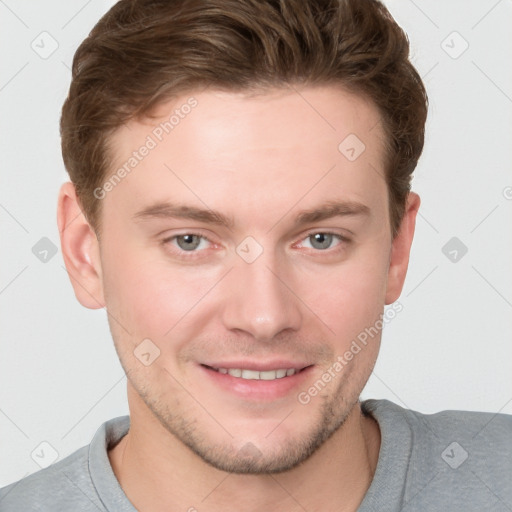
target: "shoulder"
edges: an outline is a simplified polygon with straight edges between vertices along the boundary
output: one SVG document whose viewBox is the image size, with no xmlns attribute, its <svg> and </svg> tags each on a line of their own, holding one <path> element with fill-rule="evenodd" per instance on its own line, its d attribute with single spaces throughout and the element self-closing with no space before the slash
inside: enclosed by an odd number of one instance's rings
<svg viewBox="0 0 512 512">
<path fill-rule="evenodd" d="M 80 510 L 97 512 L 104 509 L 101 503 L 95 499 L 90 488 L 92 484 L 89 476 L 88 463 L 88 446 L 84 446 L 62 460 L 46 468 L 36 472 L 20 480 L 0 489 L 0 509 L 4 512 L 16 512 L 20 511 L 31 512 L 73 510 L 80 504 Z"/>
<path fill-rule="evenodd" d="M 456 437 L 467 440 L 471 440 L 471 444 L 475 446 L 484 443 L 488 450 L 492 446 L 498 448 L 502 447 L 511 448 L 512 438 L 512 415 L 497 413 L 450 410 L 446 410 L 431 414 L 427 414 L 404 408 L 387 400 L 366 400 L 362 405 L 363 411 L 368 412 L 385 426 L 395 423 L 402 423 L 407 425 L 412 433 L 416 434 L 417 440 L 425 438 L 451 438 Z"/>
<path fill-rule="evenodd" d="M 404 510 L 434 510 L 436 506 L 447 509 L 453 506 L 468 505 L 467 510 L 475 510 L 484 507 L 488 510 L 503 510 L 512 509 L 512 487 L 509 482 L 512 471 L 512 416 L 506 414 L 450 410 L 427 414 L 404 408 L 386 400 L 368 400 L 362 404 L 363 411 L 371 414 L 378 421 L 383 439 L 392 458 L 403 461 L 405 468 L 405 485 L 403 490 Z"/>
<path fill-rule="evenodd" d="M 118 442 L 129 429 L 129 416 L 122 416 L 107 421 L 99 427 L 90 444 L 79 449 L 65 458 L 48 467 L 0 489 L 0 511 L 5 512 L 66 512 L 75 510 L 97 512 L 105 511 L 104 499 L 114 504 L 116 510 L 134 510 L 123 493 L 112 470 L 107 453 L 109 447 Z"/>
<path fill-rule="evenodd" d="M 448 443 L 446 452 L 443 452 L 442 456 L 449 459 L 453 449 L 455 454 L 458 450 L 465 456 L 460 447 L 467 451 L 467 458 L 472 457 L 482 463 L 487 459 L 493 460 L 493 467 L 499 461 L 512 468 L 512 416 L 507 414 L 452 410 L 447 410 L 431 414 L 423 414 L 415 411 L 407 410 L 404 415 L 414 432 L 418 433 L 422 439 L 430 439 L 439 443 Z"/>
</svg>

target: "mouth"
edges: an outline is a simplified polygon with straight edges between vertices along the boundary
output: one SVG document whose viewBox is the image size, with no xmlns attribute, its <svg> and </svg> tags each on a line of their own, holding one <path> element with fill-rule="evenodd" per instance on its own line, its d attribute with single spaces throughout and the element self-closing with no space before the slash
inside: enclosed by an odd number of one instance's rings
<svg viewBox="0 0 512 512">
<path fill-rule="evenodd" d="M 208 377 L 210 382 L 215 386 L 230 394 L 246 400 L 271 401 L 292 395 L 294 390 L 299 387 L 303 387 L 314 365 L 305 365 L 287 362 L 288 364 L 263 365 L 249 364 L 231 364 L 227 365 L 207 364 L 198 365 Z"/>
<path fill-rule="evenodd" d="M 233 377 L 249 380 L 262 380 L 269 381 L 292 376 L 306 369 L 308 367 L 296 368 L 284 368 L 258 371 L 258 370 L 239 368 L 225 368 L 221 367 L 217 368 L 206 365 L 202 365 L 209 369 L 225 375 L 229 375 Z"/>
</svg>

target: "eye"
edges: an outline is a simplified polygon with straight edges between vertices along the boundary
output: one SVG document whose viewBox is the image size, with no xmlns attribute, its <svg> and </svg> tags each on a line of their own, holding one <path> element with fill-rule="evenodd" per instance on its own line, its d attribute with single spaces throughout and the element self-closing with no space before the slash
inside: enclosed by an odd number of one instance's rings
<svg viewBox="0 0 512 512">
<path fill-rule="evenodd" d="M 303 239 L 302 243 L 309 243 L 309 247 L 318 250 L 323 251 L 339 245 L 344 241 L 349 241 L 344 237 L 335 233 L 321 232 L 310 233 L 305 239 Z"/>
<path fill-rule="evenodd" d="M 192 233 L 185 233 L 187 234 L 176 235 L 168 238 L 164 240 L 164 244 L 170 243 L 182 251 L 189 252 L 196 252 L 199 250 L 207 248 L 209 241 L 208 239 L 201 235 Z"/>
</svg>

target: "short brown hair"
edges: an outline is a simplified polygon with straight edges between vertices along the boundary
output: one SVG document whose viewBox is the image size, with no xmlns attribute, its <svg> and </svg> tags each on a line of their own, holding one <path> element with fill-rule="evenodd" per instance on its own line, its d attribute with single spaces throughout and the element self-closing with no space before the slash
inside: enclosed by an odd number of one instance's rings
<svg viewBox="0 0 512 512">
<path fill-rule="evenodd" d="M 153 108 L 187 91 L 207 87 L 237 92 L 295 84 L 308 85 L 338 85 L 371 99 L 381 113 L 387 148 L 385 165 L 390 207 L 390 220 L 393 236 L 397 233 L 404 211 L 412 175 L 423 148 L 428 100 L 421 78 L 409 60 L 409 40 L 380 1 L 370 0 L 121 0 L 103 16 L 77 50 L 73 62 L 69 94 L 63 106 L 60 128 L 64 163 L 74 185 L 85 216 L 95 231 L 99 232 L 100 202 L 92 192 L 102 183 L 112 163 L 108 145 L 110 135 L 126 121 L 149 116 Z"/>
</svg>

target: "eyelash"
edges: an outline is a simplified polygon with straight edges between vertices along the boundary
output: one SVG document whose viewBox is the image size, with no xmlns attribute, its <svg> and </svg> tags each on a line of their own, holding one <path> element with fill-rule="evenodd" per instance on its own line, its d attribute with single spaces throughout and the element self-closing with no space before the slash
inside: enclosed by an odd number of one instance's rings
<svg viewBox="0 0 512 512">
<path fill-rule="evenodd" d="M 167 246 L 172 245 L 174 254 L 187 259 L 201 258 L 200 253 L 205 251 L 204 250 L 196 251 L 186 251 L 169 243 L 182 236 L 189 235 L 197 236 L 207 241 L 211 244 L 215 244 L 206 236 L 200 232 L 194 232 L 185 232 L 171 236 L 162 240 L 162 245 Z M 303 242 L 312 236 L 316 234 L 331 235 L 339 240 L 339 243 L 332 247 L 324 250 L 318 249 L 310 249 L 317 253 L 322 254 L 320 253 L 330 254 L 338 252 L 342 249 L 338 248 L 344 244 L 348 244 L 352 241 L 347 237 L 338 233 L 326 231 L 311 231 L 304 236 L 299 242 Z M 185 257 L 184 255 L 188 253 Z"/>
</svg>

